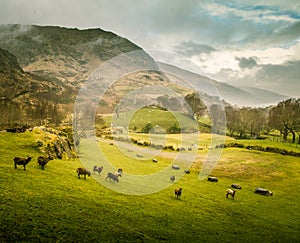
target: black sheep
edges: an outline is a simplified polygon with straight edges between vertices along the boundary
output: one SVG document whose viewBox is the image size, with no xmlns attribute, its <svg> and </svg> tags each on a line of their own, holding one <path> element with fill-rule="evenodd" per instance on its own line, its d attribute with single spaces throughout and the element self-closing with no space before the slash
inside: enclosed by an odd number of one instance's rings
<svg viewBox="0 0 300 243">
<path fill-rule="evenodd" d="M 37 161 L 42 170 L 44 170 L 45 165 L 51 160 L 53 160 L 53 158 L 51 157 L 39 156 L 37 159 Z"/>
<path fill-rule="evenodd" d="M 255 191 L 256 194 L 260 194 L 266 196 L 273 196 L 273 192 L 270 191 L 266 189 L 260 188 L 256 188 Z"/>
<path fill-rule="evenodd" d="M 76 172 L 78 173 L 78 177 L 80 180 L 80 175 L 84 175 L 84 179 L 86 179 L 86 175 L 90 176 L 91 174 L 91 172 L 85 168 L 77 168 Z"/>
<path fill-rule="evenodd" d="M 208 181 L 213 182 L 218 182 L 218 178 L 214 177 L 208 177 Z"/>
<path fill-rule="evenodd" d="M 26 170 L 26 165 L 31 161 L 31 157 L 29 156 L 26 158 L 15 157 L 13 160 L 14 160 L 14 165 L 15 169 L 17 169 L 17 165 L 23 165 L 24 169 L 25 172 Z"/>
<path fill-rule="evenodd" d="M 182 188 L 176 188 L 175 191 L 175 196 L 178 200 L 181 195 L 182 193 Z"/>
</svg>

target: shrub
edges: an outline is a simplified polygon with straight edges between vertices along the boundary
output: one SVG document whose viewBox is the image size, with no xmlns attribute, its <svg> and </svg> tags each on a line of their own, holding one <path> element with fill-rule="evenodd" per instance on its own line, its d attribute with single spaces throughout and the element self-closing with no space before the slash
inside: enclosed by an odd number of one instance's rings
<svg viewBox="0 0 300 243">
<path fill-rule="evenodd" d="M 153 127 L 154 126 L 150 123 L 152 122 L 148 122 L 142 129 L 142 131 L 141 129 L 142 133 L 149 133 Z"/>
<path fill-rule="evenodd" d="M 177 134 L 175 133 L 180 133 L 181 132 L 181 128 L 179 127 L 177 123 L 174 123 L 172 126 L 167 129 L 167 133 L 175 134 L 173 133 Z"/>
</svg>

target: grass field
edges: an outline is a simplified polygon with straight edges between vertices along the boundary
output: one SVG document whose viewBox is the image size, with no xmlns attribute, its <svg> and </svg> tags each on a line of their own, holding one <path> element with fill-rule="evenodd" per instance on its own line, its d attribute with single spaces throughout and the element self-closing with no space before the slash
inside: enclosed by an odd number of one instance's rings
<svg viewBox="0 0 300 243">
<path fill-rule="evenodd" d="M 131 130 L 141 131 L 141 130 L 146 124 L 150 122 L 154 127 L 158 126 L 165 131 L 171 126 L 175 124 L 180 124 L 180 127 L 183 131 L 188 132 L 198 130 L 198 125 L 196 121 L 182 112 L 178 112 L 176 111 L 172 112 L 157 108 L 153 107 L 151 108 L 147 107 L 138 110 L 124 113 L 124 112 L 119 114 L 119 117 L 113 116 L 103 116 L 106 126 L 110 126 L 111 122 L 120 126 L 127 127 Z M 209 123 L 209 120 L 206 118 L 202 118 L 201 122 Z"/>
<path fill-rule="evenodd" d="M 300 158 L 237 148 L 224 149 L 220 160 L 212 175 L 220 178 L 218 183 L 199 181 L 198 174 L 202 163 L 201 158 L 205 156 L 206 151 L 199 151 L 199 158 L 192 167 L 191 172 L 170 187 L 157 193 L 143 196 L 125 195 L 108 189 L 89 176 L 86 180 L 77 178 L 76 168 L 82 166 L 79 159 L 50 161 L 45 170 L 40 170 L 37 166 L 36 159 L 40 154 L 35 145 L 41 134 L 32 133 L 12 134 L 1 132 L 0 137 L 0 242 L 147 242 L 299 242 L 300 222 L 299 198 L 300 194 Z M 122 165 L 117 161 L 124 161 L 130 163 L 126 169 L 133 173 L 143 173 L 154 172 L 169 163 L 169 159 L 162 156 L 157 164 L 145 160 L 143 166 L 139 166 L 139 161 L 131 161 L 120 153 L 116 147 L 100 141 L 101 148 L 111 160 L 116 160 L 116 166 Z M 13 169 L 13 157 L 31 155 L 34 159 L 28 164 L 26 172 L 20 167 Z M 234 200 L 225 198 L 225 191 L 233 183 L 239 183 L 243 190 L 238 190 Z M 254 194 L 255 187 L 269 188 L 274 194 L 271 198 Z M 174 196 L 174 187 L 183 187 L 181 199 L 177 200 Z M 115 187 L 127 182 L 125 174 Z M 106 168 L 100 178 L 104 183 L 112 183 L 104 180 Z"/>
</svg>

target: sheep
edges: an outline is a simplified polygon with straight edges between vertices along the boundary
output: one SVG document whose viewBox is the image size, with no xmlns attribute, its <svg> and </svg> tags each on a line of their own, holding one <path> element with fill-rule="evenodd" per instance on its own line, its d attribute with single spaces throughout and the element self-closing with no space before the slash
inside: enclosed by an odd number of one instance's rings
<svg viewBox="0 0 300 243">
<path fill-rule="evenodd" d="M 259 194 L 267 196 L 273 196 L 273 192 L 270 191 L 266 189 L 260 188 L 256 188 L 255 191 L 256 194 Z"/>
<path fill-rule="evenodd" d="M 91 173 L 88 169 L 84 168 L 77 168 L 76 172 L 78 173 L 78 177 L 80 180 L 80 175 L 84 175 L 84 179 L 86 179 L 86 175 L 88 175 L 88 178 L 91 174 Z"/>
<path fill-rule="evenodd" d="M 181 195 L 182 193 L 182 188 L 176 188 L 175 191 L 175 196 L 178 200 Z"/>
<path fill-rule="evenodd" d="M 181 168 L 177 165 L 172 165 L 172 169 L 179 170 Z"/>
<path fill-rule="evenodd" d="M 183 171 L 187 174 L 190 174 L 190 170 L 188 169 L 187 169 Z"/>
<path fill-rule="evenodd" d="M 157 159 L 154 158 L 152 161 L 156 163 L 158 162 Z"/>
<path fill-rule="evenodd" d="M 122 168 L 118 168 L 117 173 L 121 176 L 122 176 L 123 170 Z"/>
<path fill-rule="evenodd" d="M 173 184 L 175 180 L 175 176 L 174 175 L 170 177 L 170 180 Z"/>
<path fill-rule="evenodd" d="M 226 198 L 228 198 L 228 195 L 231 195 L 233 200 L 236 192 L 236 190 L 228 189 L 226 191 Z"/>
<path fill-rule="evenodd" d="M 214 177 L 208 177 L 208 181 L 213 182 L 218 182 L 218 178 Z"/>
<path fill-rule="evenodd" d="M 235 183 L 230 186 L 233 188 L 237 189 L 241 189 L 243 188 L 239 185 Z"/>
<path fill-rule="evenodd" d="M 24 169 L 25 172 L 26 170 L 26 165 L 30 162 L 32 158 L 29 156 L 26 158 L 15 157 L 13 160 L 14 160 L 14 165 L 15 169 L 17 169 L 17 165 L 23 165 Z"/>
<path fill-rule="evenodd" d="M 45 165 L 51 160 L 53 160 L 53 158 L 51 157 L 39 156 L 37 159 L 37 161 L 42 170 L 44 170 Z"/>
<path fill-rule="evenodd" d="M 120 168 L 113 174 L 118 177 L 122 177 L 123 169 Z"/>
<path fill-rule="evenodd" d="M 98 167 L 96 164 L 93 168 L 93 172 L 96 173 L 97 171 L 99 175 L 100 175 L 103 169 L 103 166 Z"/>
<path fill-rule="evenodd" d="M 108 172 L 106 179 L 112 179 L 113 181 L 118 183 L 119 182 L 119 178 L 118 178 L 120 175 L 121 174 L 117 175 L 113 174 L 115 173 Z"/>
</svg>

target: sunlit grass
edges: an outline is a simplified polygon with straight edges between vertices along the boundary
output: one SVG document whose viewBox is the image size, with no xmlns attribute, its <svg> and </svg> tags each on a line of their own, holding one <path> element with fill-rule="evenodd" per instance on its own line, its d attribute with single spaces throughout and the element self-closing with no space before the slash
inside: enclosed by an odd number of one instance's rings
<svg viewBox="0 0 300 243">
<path fill-rule="evenodd" d="M 52 160 L 43 171 L 38 168 L 36 159 L 40 152 L 33 146 L 41 134 L 27 133 L 21 134 L 0 133 L 0 187 L 1 193 L 0 216 L 0 241 L 7 242 L 23 241 L 28 242 L 52 242 L 56 241 L 71 242 L 201 242 L 298 242 L 299 227 L 300 165 L 299 158 L 277 154 L 234 148 L 224 149 L 221 159 L 211 174 L 219 178 L 218 184 L 199 180 L 198 175 L 204 155 L 207 151 L 198 150 L 200 158 L 195 163 L 200 166 L 193 166 L 190 173 L 174 184 L 170 183 L 170 187 L 157 193 L 143 196 L 125 195 L 107 189 L 105 185 L 113 182 L 105 180 L 106 167 L 101 175 L 102 185 L 89 176 L 86 180 L 77 178 L 76 167 L 83 166 L 78 159 L 70 160 Z M 115 144 L 110 146 L 110 141 L 99 140 L 97 144 L 114 165 L 124 167 L 128 172 L 145 174 L 151 171 L 159 170 L 168 164 L 171 159 L 162 155 L 156 164 L 149 160 L 142 161 L 133 159 L 121 153 Z M 32 155 L 34 159 L 27 165 L 27 170 L 13 168 L 13 157 Z M 225 191 L 233 183 L 239 183 L 243 190 L 238 190 L 234 200 L 225 198 Z M 256 187 L 266 188 L 274 192 L 272 198 L 254 194 Z M 174 196 L 174 187 L 183 187 L 182 199 L 176 200 Z M 116 186 L 126 185 L 126 176 L 124 176 Z M 209 135 L 203 135 L 203 140 L 209 139 Z"/>
</svg>

